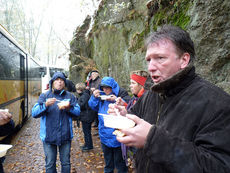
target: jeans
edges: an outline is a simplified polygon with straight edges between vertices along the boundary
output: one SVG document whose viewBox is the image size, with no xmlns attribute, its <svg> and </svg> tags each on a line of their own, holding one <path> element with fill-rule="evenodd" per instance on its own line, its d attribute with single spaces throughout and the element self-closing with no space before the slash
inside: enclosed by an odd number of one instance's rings
<svg viewBox="0 0 230 173">
<path fill-rule="evenodd" d="M 85 145 L 83 145 L 91 149 L 93 148 L 93 145 L 91 131 L 91 124 L 93 123 L 83 122 L 82 123 L 82 127 L 84 135 L 84 137 Z"/>
<path fill-rule="evenodd" d="M 128 169 L 126 165 L 125 160 L 123 160 L 122 156 L 121 147 L 112 148 L 107 146 L 102 143 L 102 148 L 104 155 L 105 164 L 104 173 L 113 173 L 115 167 L 116 169 L 117 167 L 118 173 L 127 173 L 128 171 Z"/>
<path fill-rule="evenodd" d="M 61 173 L 70 173 L 71 167 L 70 161 L 70 157 L 71 141 L 69 141 L 59 146 L 51 144 L 46 144 L 48 143 L 43 142 L 43 146 L 45 155 L 46 167 L 46 173 L 57 173 L 56 166 L 57 152 L 57 148 L 59 148 L 59 152 L 61 164 Z"/>
</svg>

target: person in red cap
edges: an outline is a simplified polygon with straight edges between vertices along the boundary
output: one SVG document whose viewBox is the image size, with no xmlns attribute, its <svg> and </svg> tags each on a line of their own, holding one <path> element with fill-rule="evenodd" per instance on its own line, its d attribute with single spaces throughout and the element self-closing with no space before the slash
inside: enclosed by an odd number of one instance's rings
<svg viewBox="0 0 230 173">
<path fill-rule="evenodd" d="M 125 106 L 128 111 L 136 102 L 144 93 L 145 91 L 144 86 L 148 76 L 149 75 L 148 72 L 140 70 L 136 70 L 138 71 L 132 71 L 130 77 L 130 89 L 133 96 L 127 105 L 126 101 L 125 103 L 121 98 L 119 98 L 116 100 L 116 104 Z"/>
<path fill-rule="evenodd" d="M 129 102 L 128 103 L 128 104 L 119 97 L 116 100 L 116 104 L 119 105 L 125 106 L 128 111 L 137 101 L 144 93 L 145 92 L 144 85 L 145 87 L 145 83 L 149 75 L 148 72 L 140 70 L 136 70 L 138 71 L 132 71 L 130 75 L 130 89 L 133 96 Z M 135 156 L 136 150 L 136 148 L 135 147 L 131 147 L 129 148 L 124 145 L 126 144 L 121 143 L 122 155 L 123 158 L 126 162 L 127 165 L 127 151 L 128 149 L 133 153 L 130 159 L 133 160 Z"/>
</svg>

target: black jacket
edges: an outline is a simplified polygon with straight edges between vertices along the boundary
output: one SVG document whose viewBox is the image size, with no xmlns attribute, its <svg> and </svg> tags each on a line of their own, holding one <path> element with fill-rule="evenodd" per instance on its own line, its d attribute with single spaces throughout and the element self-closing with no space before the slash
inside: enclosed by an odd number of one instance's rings
<svg viewBox="0 0 230 173">
<path fill-rule="evenodd" d="M 3 136 L 11 134 L 14 130 L 14 124 L 13 120 L 9 120 L 11 121 L 7 123 L 8 124 L 2 125 L 0 127 L 0 136 Z"/>
<path fill-rule="evenodd" d="M 100 82 L 101 84 L 101 79 L 99 75 L 97 78 L 93 80 L 91 79 L 89 82 L 89 87 L 92 88 L 98 89 Z"/>
<path fill-rule="evenodd" d="M 97 112 L 93 111 L 88 105 L 88 101 L 90 97 L 90 91 L 87 89 L 85 89 L 80 95 L 80 97 L 78 99 L 78 103 L 80 107 L 81 111 L 80 116 L 80 120 L 86 122 L 90 123 L 94 121 L 94 120 L 97 116 Z"/>
<path fill-rule="evenodd" d="M 148 135 L 144 148 L 138 150 L 136 154 L 136 172 L 155 173 L 230 173 L 230 167 L 230 96 L 222 90 L 201 78 L 195 74 L 195 68 L 193 67 L 183 71 L 159 85 L 153 86 L 151 91 L 147 91 L 137 102 L 131 109 L 131 113 L 135 114 L 153 125 Z"/>
<path fill-rule="evenodd" d="M 67 79 L 66 80 L 66 85 L 67 91 L 72 92 L 76 92 L 76 88 L 74 84 L 71 80 Z"/>
</svg>

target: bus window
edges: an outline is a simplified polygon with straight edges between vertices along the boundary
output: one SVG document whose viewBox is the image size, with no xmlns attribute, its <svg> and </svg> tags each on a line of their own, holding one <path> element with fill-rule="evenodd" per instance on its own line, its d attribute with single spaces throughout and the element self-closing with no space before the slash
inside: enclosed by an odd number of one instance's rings
<svg viewBox="0 0 230 173">
<path fill-rule="evenodd" d="M 20 54 L 20 50 L 0 33 L 0 40 L 1 44 L 0 51 L 0 63 L 2 67 L 0 70 L 0 73 L 4 73 L 0 76 L 1 78 L 2 79 L 14 79 L 19 80 L 20 78 L 20 70 L 21 66 L 20 61 L 20 56 L 23 56 Z"/>
</svg>

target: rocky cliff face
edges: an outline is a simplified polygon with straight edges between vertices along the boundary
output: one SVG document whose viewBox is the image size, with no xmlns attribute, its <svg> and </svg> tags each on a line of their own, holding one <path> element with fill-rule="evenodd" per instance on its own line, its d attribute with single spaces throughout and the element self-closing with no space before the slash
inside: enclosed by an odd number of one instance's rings
<svg viewBox="0 0 230 173">
<path fill-rule="evenodd" d="M 230 2 L 227 0 L 212 0 L 208 1 L 202 0 L 178 0 L 174 1 L 170 0 L 125 0 L 102 0 L 98 9 L 93 18 L 88 17 L 83 25 L 77 28 L 75 35 L 71 43 L 71 51 L 70 58 L 71 62 L 70 71 L 71 78 L 74 82 L 83 81 L 90 70 L 95 68 L 99 70 L 103 76 L 111 76 L 115 78 L 122 87 L 128 88 L 129 82 L 129 73 L 133 70 L 147 70 L 145 60 L 144 40 L 149 33 L 157 28 L 157 26 L 167 23 L 179 26 L 187 30 L 190 34 L 195 44 L 197 56 L 196 66 L 197 72 L 208 80 L 223 88 L 230 93 L 230 26 L 229 20 L 230 18 Z"/>
</svg>

